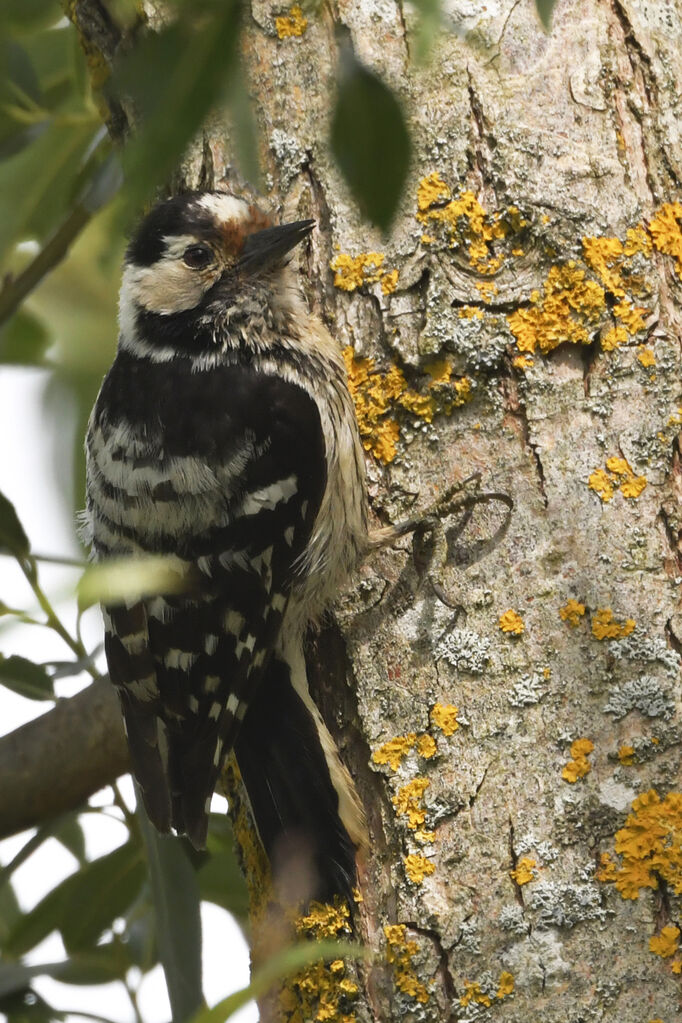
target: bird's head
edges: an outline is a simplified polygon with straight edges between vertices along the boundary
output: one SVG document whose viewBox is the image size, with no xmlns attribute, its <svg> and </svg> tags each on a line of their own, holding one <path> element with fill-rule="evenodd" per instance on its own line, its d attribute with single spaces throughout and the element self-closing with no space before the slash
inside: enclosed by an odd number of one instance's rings
<svg viewBox="0 0 682 1023">
<path fill-rule="evenodd" d="M 192 327 L 205 319 L 208 311 L 239 300 L 243 296 L 252 294 L 257 282 L 260 295 L 279 292 L 288 253 L 308 235 L 315 221 L 307 220 L 277 226 L 256 206 L 227 192 L 213 191 L 189 193 L 159 202 L 140 224 L 126 251 L 120 301 L 120 323 L 123 344 L 139 337 L 152 342 L 157 334 L 166 342 L 182 336 L 184 348 Z"/>
</svg>

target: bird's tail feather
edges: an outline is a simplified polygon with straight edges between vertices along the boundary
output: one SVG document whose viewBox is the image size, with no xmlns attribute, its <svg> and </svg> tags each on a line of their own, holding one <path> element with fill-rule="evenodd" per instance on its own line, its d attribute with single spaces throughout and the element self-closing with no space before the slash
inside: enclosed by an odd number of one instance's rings
<svg viewBox="0 0 682 1023">
<path fill-rule="evenodd" d="M 306 900 L 331 901 L 336 894 L 350 899 L 356 876 L 356 854 L 357 836 L 364 826 L 357 796 L 351 794 L 350 801 L 360 817 L 360 824 L 342 820 L 342 810 L 349 805 L 349 796 L 338 788 L 352 783 L 335 750 L 332 740 L 315 708 L 307 704 L 292 684 L 290 666 L 274 656 L 251 702 L 235 746 L 236 757 L 249 800 L 255 824 L 279 885 Z"/>
</svg>

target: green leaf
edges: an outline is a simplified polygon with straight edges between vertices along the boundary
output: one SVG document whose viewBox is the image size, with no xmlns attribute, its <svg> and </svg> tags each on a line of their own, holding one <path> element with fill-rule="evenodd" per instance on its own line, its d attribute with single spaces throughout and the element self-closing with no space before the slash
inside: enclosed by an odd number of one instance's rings
<svg viewBox="0 0 682 1023">
<path fill-rule="evenodd" d="M 50 342 L 50 338 L 47 329 L 40 319 L 26 309 L 20 309 L 7 323 L 0 328 L 0 362 L 8 364 L 35 365 L 41 363 L 45 352 Z"/>
<path fill-rule="evenodd" d="M 183 1023 L 191 1017 L 203 1003 L 201 976 L 201 931 L 199 890 L 196 875 L 184 850 L 182 840 L 169 836 L 160 836 L 149 821 L 144 810 L 140 808 L 138 815 L 146 849 L 156 922 L 156 940 L 160 959 L 164 969 L 174 1023 Z"/>
<path fill-rule="evenodd" d="M 4 261 L 16 243 L 31 237 L 43 241 L 51 235 L 62 220 L 73 199 L 74 180 L 88 152 L 92 146 L 98 126 L 92 115 L 92 119 L 86 117 L 70 120 L 54 121 L 33 143 L 0 164 L 0 260 Z"/>
<path fill-rule="evenodd" d="M 16 31 L 35 31 L 37 27 L 52 25 L 58 18 L 58 8 L 54 0 L 3 0 L 3 29 L 8 29 Z"/>
<path fill-rule="evenodd" d="M 10 994 L 24 990 L 28 987 L 33 979 L 40 976 L 49 976 L 64 983 L 79 985 L 94 985 L 108 983 L 122 978 L 131 965 L 130 961 L 121 942 L 117 940 L 98 946 L 86 954 L 76 955 L 62 961 L 28 966 L 20 963 L 0 962 L 0 1000 Z"/>
<path fill-rule="evenodd" d="M 8 879 L 5 883 L 0 884 L 0 948 L 4 947 L 4 943 L 7 936 L 22 914 L 13 888 Z"/>
<path fill-rule="evenodd" d="M 212 853 L 206 863 L 201 866 L 197 874 L 201 899 L 211 902 L 225 909 L 238 918 L 243 920 L 248 917 L 249 907 L 248 891 L 234 851 L 230 849 Z"/>
<path fill-rule="evenodd" d="M 58 822 L 51 835 L 64 846 L 78 861 L 83 867 L 87 861 L 85 857 L 85 837 L 78 818 L 75 814 L 68 814 Z"/>
<path fill-rule="evenodd" d="M 340 958 L 360 959 L 368 957 L 369 951 L 360 946 L 331 940 L 318 942 L 307 942 L 291 946 L 272 958 L 259 969 L 247 987 L 232 994 L 212 1008 L 203 1010 L 192 1018 L 191 1023 L 224 1023 L 248 1002 L 259 998 L 266 994 L 273 984 L 320 960 L 330 960 Z"/>
<path fill-rule="evenodd" d="M 338 90 L 331 128 L 331 146 L 336 162 L 364 216 L 384 230 L 388 229 L 400 202 L 410 162 L 410 140 L 400 104 L 393 93 L 381 79 L 357 61 L 349 49 L 341 53 Z"/>
<path fill-rule="evenodd" d="M 22 916 L 5 940 L 5 950 L 12 955 L 23 955 L 55 930 L 61 931 L 67 951 L 80 950 L 95 942 L 101 933 L 115 918 L 124 914 L 139 892 L 145 877 L 144 861 L 139 846 L 131 841 L 112 852 L 89 863 L 59 884 L 30 911 Z"/>
<path fill-rule="evenodd" d="M 0 653 L 0 683 L 20 695 L 32 700 L 55 700 L 53 681 L 45 668 L 22 657 L 15 655 L 6 658 Z"/>
<path fill-rule="evenodd" d="M 114 559 L 91 566 L 85 570 L 78 584 L 79 607 L 83 609 L 99 602 L 110 604 L 162 593 L 178 593 L 187 589 L 188 582 L 179 559 L 164 555 Z"/>
<path fill-rule="evenodd" d="M 211 109 L 222 97 L 237 69 L 241 6 L 239 0 L 202 0 L 180 8 L 178 19 L 158 32 L 141 37 L 132 53 L 125 58 L 113 76 L 111 88 L 116 95 L 130 97 L 141 114 L 141 128 L 126 148 L 123 159 L 127 178 L 127 195 L 132 204 L 139 205 L 155 187 L 168 179 L 189 142 L 200 129 Z"/>
<path fill-rule="evenodd" d="M 556 0 L 535 0 L 536 9 L 545 31 L 550 32 L 552 17 L 556 1 Z"/>
<path fill-rule="evenodd" d="M 145 879 L 144 859 L 139 844 L 131 841 L 108 854 L 88 864 L 66 881 L 71 911 L 61 923 L 60 928 L 67 952 L 85 949 L 96 941 L 104 929 L 109 926 L 116 917 L 122 916 L 137 896 Z M 72 910 L 74 906 L 78 907 L 77 913 Z"/>
<path fill-rule="evenodd" d="M 108 983 L 123 978 L 132 964 L 124 944 L 118 939 L 101 944 L 85 952 L 72 955 L 65 962 L 53 964 L 48 968 L 42 968 L 46 974 L 64 983 L 87 986 Z"/>
<path fill-rule="evenodd" d="M 0 554 L 8 553 L 21 558 L 28 556 L 30 548 L 29 542 L 17 515 L 13 505 L 0 491 Z"/>
</svg>

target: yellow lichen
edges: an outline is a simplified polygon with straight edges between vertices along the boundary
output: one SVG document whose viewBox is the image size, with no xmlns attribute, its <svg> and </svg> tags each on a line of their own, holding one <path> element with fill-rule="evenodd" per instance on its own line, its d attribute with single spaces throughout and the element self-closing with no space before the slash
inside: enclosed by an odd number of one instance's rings
<svg viewBox="0 0 682 1023">
<path fill-rule="evenodd" d="M 641 476 L 637 477 L 631 475 L 622 482 L 619 489 L 625 498 L 631 499 L 635 499 L 639 497 L 647 485 L 647 481 L 645 477 Z"/>
<path fill-rule="evenodd" d="M 622 745 L 618 751 L 618 758 L 620 763 L 625 766 L 630 766 L 633 764 L 635 751 L 634 747 L 630 745 Z"/>
<path fill-rule="evenodd" d="M 628 299 L 624 299 L 613 306 L 613 313 L 616 318 L 620 320 L 629 333 L 632 335 L 644 330 L 646 326 L 644 314 L 648 311 L 642 307 L 635 307 Z"/>
<path fill-rule="evenodd" d="M 519 309 L 508 315 L 507 320 L 520 352 L 534 353 L 538 349 L 545 354 L 566 341 L 578 344 L 589 344 L 605 310 L 605 292 L 599 284 L 588 279 L 585 270 L 579 268 L 573 260 L 566 264 L 551 268 L 544 283 L 542 296 L 538 291 L 531 295 L 532 307 Z"/>
<path fill-rule="evenodd" d="M 617 237 L 584 237 L 582 241 L 583 247 L 583 257 L 586 263 L 599 277 L 606 289 L 617 297 L 623 297 L 625 293 L 621 272 L 621 267 L 624 250 L 622 242 Z"/>
<path fill-rule="evenodd" d="M 588 487 L 597 493 L 603 502 L 608 502 L 613 498 L 614 494 L 613 477 L 607 473 L 605 469 L 599 469 L 591 473 L 588 479 Z"/>
<path fill-rule="evenodd" d="M 483 319 L 484 313 L 478 306 L 470 306 L 463 306 L 458 309 L 458 316 L 462 319 Z"/>
<path fill-rule="evenodd" d="M 479 282 L 475 282 L 475 287 L 479 292 L 483 301 L 489 304 L 498 292 L 498 287 L 492 281 L 481 281 Z"/>
<path fill-rule="evenodd" d="M 500 629 L 506 633 L 511 633 L 515 635 L 521 635 L 525 629 L 525 625 L 521 616 L 513 609 L 509 609 L 500 616 L 498 623 Z"/>
<path fill-rule="evenodd" d="M 512 364 L 515 368 L 523 370 L 530 368 L 535 364 L 533 358 L 527 354 L 524 354 L 517 356 L 512 360 Z"/>
<path fill-rule="evenodd" d="M 635 499 L 639 497 L 648 484 L 644 476 L 636 476 L 625 458 L 613 456 L 606 459 L 606 468 L 595 470 L 588 478 L 588 487 L 596 492 L 604 503 L 608 503 L 613 497 L 616 485 L 623 496 L 628 499 Z"/>
<path fill-rule="evenodd" d="M 434 831 L 425 830 L 421 829 L 417 829 L 414 835 L 415 839 L 422 844 L 434 844 L 436 836 Z"/>
<path fill-rule="evenodd" d="M 514 991 L 514 977 L 509 971 L 503 971 L 500 975 L 498 983 L 498 989 L 496 995 L 497 999 L 503 999 Z"/>
<path fill-rule="evenodd" d="M 427 733 L 423 733 L 417 738 L 416 749 L 419 756 L 425 759 L 431 759 L 437 752 L 437 748 L 436 743 L 432 736 Z"/>
<path fill-rule="evenodd" d="M 438 702 L 432 708 L 430 714 L 432 723 L 437 727 L 441 729 L 446 736 L 451 736 L 460 727 L 457 720 L 458 708 L 452 704 L 444 705 Z"/>
<path fill-rule="evenodd" d="M 402 736 L 398 736 L 388 741 L 372 754 L 372 761 L 378 765 L 383 765 L 388 764 L 393 771 L 397 771 L 402 762 L 414 745 L 416 740 L 416 733 L 409 733 L 408 735 Z"/>
<path fill-rule="evenodd" d="M 618 869 L 605 871 L 607 876 L 598 879 L 613 882 L 624 899 L 637 899 L 641 888 L 658 889 L 660 878 L 678 895 L 682 895 L 682 792 L 669 792 L 663 799 L 652 789 L 636 798 L 624 826 L 615 834 L 615 850 L 622 859 Z"/>
<path fill-rule="evenodd" d="M 297 934 L 312 937 L 318 940 L 335 937 L 350 930 L 349 922 L 350 916 L 350 911 L 346 902 L 338 898 L 332 903 L 322 903 L 313 901 L 309 906 L 308 913 L 298 918 L 296 922 Z"/>
<path fill-rule="evenodd" d="M 412 963 L 412 959 L 419 951 L 417 943 L 413 941 L 407 941 L 405 925 L 398 924 L 384 926 L 384 933 L 387 941 L 386 956 L 387 962 L 393 967 L 396 985 L 401 992 L 423 1004 L 429 1001 L 429 994 L 425 987 L 416 975 Z"/>
<path fill-rule="evenodd" d="M 292 37 L 299 37 L 303 35 L 307 28 L 308 22 L 301 8 L 298 4 L 294 4 L 289 10 L 287 14 L 279 16 L 275 18 L 275 26 L 277 34 L 280 40 Z"/>
<path fill-rule="evenodd" d="M 363 446 L 383 463 L 390 463 L 396 457 L 400 428 L 394 416 L 401 408 L 431 423 L 436 413 L 451 414 L 453 409 L 466 403 L 471 398 L 471 385 L 466 377 L 444 381 L 437 377 L 429 383 L 430 394 L 421 394 L 409 387 L 402 371 L 396 366 L 392 366 L 385 372 L 376 369 L 374 360 L 356 357 L 350 345 L 343 353 L 347 371 L 349 388 L 354 404 Z"/>
<path fill-rule="evenodd" d="M 349 1003 L 357 997 L 358 985 L 346 975 L 346 966 L 343 960 L 337 959 L 329 963 L 321 961 L 307 967 L 285 982 L 279 996 L 279 1005 L 283 1018 L 290 1023 L 301 1023 L 305 1020 L 327 1021 L 337 1023 L 355 1023 L 356 1017 L 352 1012 L 348 1012 Z M 307 914 L 295 920 L 296 933 L 303 939 L 311 940 L 339 939 L 349 934 L 349 909 L 346 903 L 338 899 L 329 904 L 311 903 Z"/>
<path fill-rule="evenodd" d="M 682 203 L 676 202 L 663 204 L 648 226 L 654 244 L 659 251 L 674 258 L 677 275 L 682 277 Z"/>
<path fill-rule="evenodd" d="M 628 338 L 628 334 L 624 327 L 613 327 L 601 336 L 601 346 L 604 351 L 611 351 L 627 342 Z"/>
<path fill-rule="evenodd" d="M 411 830 L 415 830 L 425 822 L 426 812 L 420 802 L 430 783 L 428 779 L 421 777 L 417 777 L 398 790 L 392 800 L 397 813 L 408 818 L 407 825 Z"/>
<path fill-rule="evenodd" d="M 511 877 L 517 885 L 522 886 L 534 880 L 536 876 L 533 872 L 533 868 L 537 867 L 537 863 L 534 859 L 527 857 L 523 857 L 517 863 L 516 867 L 509 872 Z"/>
<path fill-rule="evenodd" d="M 399 274 L 398 269 L 394 269 L 386 272 L 381 279 L 381 284 L 382 294 L 387 295 L 392 293 L 396 290 Z"/>
<path fill-rule="evenodd" d="M 591 765 L 587 758 L 594 748 L 594 744 L 588 739 L 582 738 L 574 741 L 571 746 L 570 749 L 572 759 L 566 764 L 562 771 L 562 777 L 570 783 L 575 783 L 578 779 L 586 776 L 591 770 Z"/>
<path fill-rule="evenodd" d="M 346 253 L 339 253 L 330 263 L 330 267 L 334 272 L 334 286 L 346 292 L 351 292 L 365 285 L 379 282 L 386 272 L 383 268 L 384 254 L 375 252 L 366 252 L 354 257 Z"/>
<path fill-rule="evenodd" d="M 635 620 L 630 618 L 626 619 L 624 623 L 619 623 L 613 619 L 613 611 L 609 608 L 597 609 L 592 618 L 591 625 L 591 630 L 594 637 L 599 640 L 610 639 L 621 639 L 627 637 L 634 631 L 636 624 Z"/>
<path fill-rule="evenodd" d="M 434 204 L 451 200 L 451 191 L 448 185 L 440 176 L 436 171 L 420 180 L 417 190 L 417 206 L 419 213 L 426 213 Z"/>
<path fill-rule="evenodd" d="M 417 218 L 421 224 L 433 229 L 434 225 L 442 225 L 446 230 L 450 248 L 466 246 L 470 266 L 479 273 L 487 275 L 495 273 L 503 263 L 504 257 L 491 251 L 491 246 L 495 241 L 505 238 L 510 230 L 510 225 L 497 214 L 489 215 L 471 191 L 465 191 L 453 199 L 450 188 L 436 171 L 420 181 L 417 191 Z"/>
<path fill-rule="evenodd" d="M 642 366 L 649 368 L 656 364 L 656 360 L 654 352 L 649 348 L 645 346 L 640 346 L 637 357 Z"/>
<path fill-rule="evenodd" d="M 559 609 L 559 614 L 562 620 L 567 622 L 572 627 L 578 627 L 581 617 L 585 615 L 586 609 L 585 605 L 571 598 L 564 606 Z"/>
<path fill-rule="evenodd" d="M 669 958 L 677 953 L 679 945 L 680 929 L 675 926 L 664 926 L 659 934 L 651 937 L 649 943 L 649 948 L 651 952 L 663 958 Z"/>
<path fill-rule="evenodd" d="M 617 865 L 612 859 L 608 852 L 603 852 L 600 857 L 600 864 L 595 876 L 600 881 L 606 883 L 615 881 L 618 873 L 618 869 Z"/>
<path fill-rule="evenodd" d="M 251 921 L 256 930 L 261 925 L 272 897 L 272 880 L 269 862 L 262 845 L 254 828 L 251 814 L 244 797 L 245 791 L 237 763 L 234 755 L 229 755 L 221 776 L 225 792 L 229 799 L 232 810 L 232 826 L 249 896 L 249 910 Z"/>
<path fill-rule="evenodd" d="M 406 873 L 411 882 L 415 884 L 421 884 L 426 877 L 434 873 L 435 869 L 435 865 L 422 854 L 410 854 L 404 858 L 404 864 Z"/>
<path fill-rule="evenodd" d="M 462 1006 L 466 1006 L 471 1002 L 478 1003 L 490 1008 L 492 1000 L 481 988 L 478 982 L 465 981 L 464 985 L 465 991 L 459 1000 Z"/>
</svg>

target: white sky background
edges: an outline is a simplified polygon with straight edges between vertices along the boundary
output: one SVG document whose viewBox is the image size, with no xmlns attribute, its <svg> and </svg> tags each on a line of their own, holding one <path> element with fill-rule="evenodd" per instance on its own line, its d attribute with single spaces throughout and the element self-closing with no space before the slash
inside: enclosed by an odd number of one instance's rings
<svg viewBox="0 0 682 1023">
<path fill-rule="evenodd" d="M 35 552 L 65 556 L 79 556 L 73 526 L 58 495 L 57 480 L 63 483 L 64 467 L 53 465 L 49 431 L 56 426 L 42 414 L 42 395 L 47 379 L 46 371 L 4 366 L 0 370 L 0 489 L 15 506 Z M 204 963 L 204 992 L 209 1006 L 249 983 L 249 951 L 234 920 L 222 909 L 205 903 L 202 907 Z M 133 1013 L 121 983 L 89 988 L 63 985 L 43 977 L 33 985 L 56 1009 L 100 1012 L 122 1023 L 132 1023 Z M 53 838 L 14 873 L 13 884 L 22 909 L 32 908 L 53 887 L 76 868 L 76 860 Z M 50 630 L 24 625 L 8 628 L 4 623 L 0 629 L 0 650 L 4 655 L 19 654 L 39 662 L 51 659 L 68 660 L 71 651 Z M 62 567 L 43 565 L 40 571 L 42 584 L 68 629 L 73 629 L 75 621 L 73 587 L 79 572 Z M 0 736 L 49 710 L 53 704 L 27 700 L 0 686 Z M 13 559 L 0 556 L 0 598 L 9 606 L 36 611 L 35 599 Z M 114 821 L 88 815 L 80 819 L 85 833 L 88 858 L 103 854 L 123 842 L 126 832 Z M 160 966 L 145 980 L 140 992 L 140 1007 L 145 1023 L 165 1023 L 171 1016 Z M 55 932 L 27 957 L 29 964 L 58 961 L 66 956 L 60 937 Z M 86 646 L 92 650 L 101 640 L 101 621 L 97 609 L 86 613 L 82 625 Z M 0 864 L 6 864 L 28 839 L 30 832 L 0 842 Z M 70 696 L 89 682 L 88 677 L 61 680 L 55 685 L 59 696 Z M 259 1017 L 253 1003 L 233 1017 L 234 1023 L 254 1023 Z M 125 785 L 124 792 L 132 797 L 132 785 Z M 71 423 L 63 423 L 64 430 L 71 430 Z"/>
</svg>

